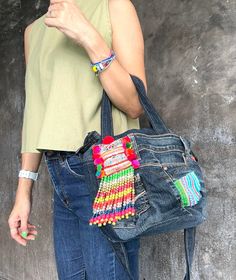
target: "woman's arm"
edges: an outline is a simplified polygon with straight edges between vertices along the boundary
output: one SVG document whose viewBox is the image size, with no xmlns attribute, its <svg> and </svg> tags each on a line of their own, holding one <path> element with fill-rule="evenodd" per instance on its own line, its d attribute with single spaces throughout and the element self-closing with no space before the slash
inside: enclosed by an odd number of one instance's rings
<svg viewBox="0 0 236 280">
<path fill-rule="evenodd" d="M 41 161 L 42 155 L 42 153 L 32 153 L 24 152 L 26 153 L 21 153 L 21 169 L 29 170 L 30 171 L 37 172 Z M 21 198 L 22 195 L 29 195 L 31 191 L 33 184 L 34 181 L 30 179 L 24 178 L 19 178 L 18 183 L 18 187 L 16 195 L 16 200 Z M 33 23 L 30 23 L 26 28 L 24 34 L 24 46 L 25 62 L 27 68 L 29 49 L 29 34 L 30 34 Z"/>
<path fill-rule="evenodd" d="M 18 186 L 16 191 L 15 202 L 12 210 L 8 219 L 8 226 L 9 224 L 11 238 L 20 244 L 26 246 L 28 240 L 34 240 L 37 233 L 36 227 L 28 222 L 31 209 L 31 196 L 32 192 L 33 180 L 21 177 L 18 180 Z M 35 172 L 37 172 L 41 161 L 42 153 L 31 153 L 25 152 L 21 154 L 21 169 L 29 170 Z M 24 44 L 25 60 L 26 66 L 28 61 L 29 45 L 29 34 L 31 30 L 32 24 L 29 24 L 25 30 L 24 35 Z M 23 232 L 24 236 L 22 234 Z"/>
<path fill-rule="evenodd" d="M 130 117 L 135 118 L 139 117 L 143 112 L 135 87 L 130 77 L 129 73 L 136 75 L 143 81 L 146 89 L 147 89 L 144 60 L 144 43 L 143 36 L 139 20 L 135 8 L 130 0 L 109 0 L 110 17 L 112 26 L 112 47 L 117 57 L 106 70 L 99 75 L 103 87 L 111 100 L 118 108 L 127 113 Z M 95 31 L 94 37 L 83 44 L 92 62 L 97 62 L 109 56 L 109 49 L 103 38 Z"/>
<path fill-rule="evenodd" d="M 114 105 L 132 118 L 137 118 L 143 113 L 143 109 L 139 101 L 138 95 L 129 73 L 137 76 L 143 81 L 147 90 L 144 61 L 144 43 L 143 36 L 139 20 L 135 8 L 130 0 L 109 0 L 109 9 L 113 35 L 112 39 L 113 43 L 112 47 L 115 52 L 117 57 L 105 71 L 100 74 L 100 80 L 103 87 Z M 50 5 L 46 14 L 44 22 L 49 27 L 55 27 L 79 44 L 86 50 L 92 62 L 96 62 L 108 57 L 110 53 L 110 50 L 102 36 L 91 23 L 87 20 L 74 0 L 51 0 Z"/>
</svg>

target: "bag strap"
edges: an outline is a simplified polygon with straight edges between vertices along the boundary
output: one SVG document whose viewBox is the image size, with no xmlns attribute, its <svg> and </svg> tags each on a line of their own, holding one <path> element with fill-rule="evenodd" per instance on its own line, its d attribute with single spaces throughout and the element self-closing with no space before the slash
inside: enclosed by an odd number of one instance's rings
<svg viewBox="0 0 236 280">
<path fill-rule="evenodd" d="M 193 258 L 194 252 L 195 243 L 196 227 L 191 227 L 193 228 L 188 228 L 184 229 L 184 239 L 185 249 L 186 267 L 186 273 L 184 279 L 185 280 L 190 280 L 191 275 L 191 270 Z"/>
<path fill-rule="evenodd" d="M 151 102 L 148 97 L 142 80 L 136 76 L 131 74 L 129 74 L 135 86 L 139 96 L 140 102 L 142 105 L 146 116 L 147 116 L 150 125 L 157 134 L 161 134 L 170 133 L 171 131 L 172 130 L 168 129 L 164 122 Z M 107 94 L 103 88 L 102 104 L 101 107 L 101 134 L 102 138 L 107 135 L 114 135 L 113 127 L 112 112 L 111 102 Z"/>
</svg>

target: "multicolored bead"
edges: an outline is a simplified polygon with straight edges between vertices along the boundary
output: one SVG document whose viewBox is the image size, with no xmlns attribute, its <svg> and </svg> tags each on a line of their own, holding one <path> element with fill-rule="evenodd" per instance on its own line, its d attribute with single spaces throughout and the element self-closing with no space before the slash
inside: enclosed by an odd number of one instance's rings
<svg viewBox="0 0 236 280">
<path fill-rule="evenodd" d="M 135 215 L 134 198 L 135 198 L 134 179 L 134 169 L 138 168 L 140 164 L 137 158 L 137 156 L 132 146 L 131 139 L 127 136 L 125 136 L 116 140 L 111 136 L 105 136 L 103 139 L 101 144 L 93 146 L 92 150 L 93 152 L 94 165 L 96 166 L 96 175 L 100 180 L 99 188 L 93 203 L 93 216 L 90 220 L 90 225 L 97 224 L 99 227 L 108 224 L 115 225 L 118 220 Z"/>
</svg>

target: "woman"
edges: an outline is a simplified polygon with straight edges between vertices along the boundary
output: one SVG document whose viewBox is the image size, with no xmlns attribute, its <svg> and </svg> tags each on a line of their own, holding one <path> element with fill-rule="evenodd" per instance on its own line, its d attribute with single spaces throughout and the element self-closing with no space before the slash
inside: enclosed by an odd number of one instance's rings
<svg viewBox="0 0 236 280">
<path fill-rule="evenodd" d="M 92 203 L 81 164 L 74 152 L 82 145 L 87 132 L 94 130 L 100 131 L 100 121 L 102 89 L 106 91 L 112 103 L 114 133 L 118 134 L 131 128 L 139 128 L 139 117 L 143 112 L 135 87 L 129 75 L 130 72 L 142 79 L 146 88 L 146 82 L 144 62 L 144 45 L 142 32 L 137 14 L 133 5 L 129 0 L 95 0 L 91 1 L 79 0 L 51 0 L 47 13 L 37 19 L 26 28 L 24 37 L 25 47 L 26 74 L 25 81 L 26 96 L 22 134 L 22 162 L 14 206 L 8 220 L 11 236 L 18 243 L 25 246 L 29 240 L 34 240 L 37 233 L 37 228 L 28 221 L 31 207 L 32 186 L 37 177 L 42 155 L 44 154 L 54 191 L 53 210 L 53 234 L 56 263 L 59 279 L 90 279 L 94 280 L 131 279 L 138 280 L 138 258 L 139 240 L 133 240 L 123 244 L 125 251 L 123 258 L 109 242 L 96 225 L 89 225 L 88 221 L 92 214 Z M 106 66 L 101 66 L 103 59 L 107 62 Z M 98 67 L 92 67 L 96 62 Z"/>
</svg>

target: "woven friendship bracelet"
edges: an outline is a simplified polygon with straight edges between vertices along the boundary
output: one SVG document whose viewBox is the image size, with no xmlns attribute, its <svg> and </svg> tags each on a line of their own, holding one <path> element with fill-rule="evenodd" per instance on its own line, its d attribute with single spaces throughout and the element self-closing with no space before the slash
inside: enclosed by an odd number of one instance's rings
<svg viewBox="0 0 236 280">
<path fill-rule="evenodd" d="M 107 58 L 95 63 L 90 63 L 92 67 L 92 69 L 95 73 L 96 77 L 97 76 L 108 67 L 115 58 L 116 56 L 113 50 L 111 50 L 111 55 Z"/>
</svg>

